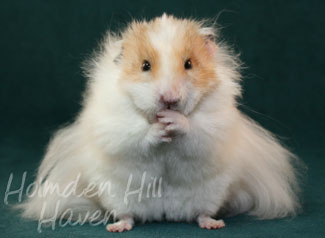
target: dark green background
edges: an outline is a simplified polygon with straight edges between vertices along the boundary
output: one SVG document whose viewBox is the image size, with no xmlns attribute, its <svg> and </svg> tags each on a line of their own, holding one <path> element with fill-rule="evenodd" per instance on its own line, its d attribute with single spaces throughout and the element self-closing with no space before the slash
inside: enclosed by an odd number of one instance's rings
<svg viewBox="0 0 325 238">
<path fill-rule="evenodd" d="M 85 81 L 80 68 L 81 63 L 93 50 L 107 29 L 115 30 L 125 26 L 132 18 L 151 18 L 160 15 L 164 12 L 182 17 L 211 18 L 218 16 L 218 22 L 223 26 L 222 35 L 241 55 L 246 67 L 243 73 L 243 97 L 240 108 L 270 130 L 278 134 L 281 138 L 309 167 L 304 185 L 303 202 L 304 212 L 293 219 L 266 221 L 258 221 L 245 215 L 226 219 L 227 228 L 215 231 L 200 230 L 196 224 L 174 223 L 149 224 L 136 226 L 133 231 L 122 234 L 109 234 L 102 226 L 94 227 L 88 226 L 58 228 L 54 231 L 46 228 L 41 235 L 36 232 L 37 222 L 32 222 L 21 219 L 2 202 L 0 216 L 0 237 L 52 237 L 107 236 L 149 237 L 190 236 L 225 237 L 262 237 L 266 236 L 289 237 L 324 237 L 325 201 L 324 157 L 325 87 L 325 1 L 246 1 L 242 0 L 180 1 L 167 0 L 158 2 L 152 0 L 132 1 L 44 1 L 0 1 L 0 134 L 0 195 L 3 199 L 10 173 L 14 173 L 14 181 L 12 189 L 18 188 L 23 171 L 28 171 L 27 182 L 31 182 L 36 168 L 41 159 L 50 136 L 57 127 L 72 120 L 80 109 L 81 94 L 85 87 Z M 10 196 L 11 204 L 17 202 L 18 196 Z"/>
</svg>

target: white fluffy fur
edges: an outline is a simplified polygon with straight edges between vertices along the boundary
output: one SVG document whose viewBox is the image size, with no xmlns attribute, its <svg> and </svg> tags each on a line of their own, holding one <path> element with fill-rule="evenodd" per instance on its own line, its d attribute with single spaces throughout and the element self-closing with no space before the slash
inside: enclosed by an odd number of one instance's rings
<svg viewBox="0 0 325 238">
<path fill-rule="evenodd" d="M 82 190 L 89 183 L 101 184 L 106 181 L 111 181 L 115 197 L 104 194 L 95 198 L 79 197 L 72 196 L 63 199 L 53 193 L 44 197 L 33 196 L 22 205 L 24 209 L 23 216 L 38 219 L 44 202 L 48 205 L 44 217 L 52 217 L 57 201 L 60 200 L 60 215 L 67 207 L 82 213 L 98 209 L 109 210 L 115 209 L 118 216 L 129 215 L 143 221 L 161 220 L 164 218 L 175 221 L 193 221 L 201 212 L 212 217 L 220 211 L 224 211 L 228 214 L 248 213 L 264 219 L 282 217 L 294 214 L 299 206 L 296 194 L 298 189 L 295 172 L 291 161 L 296 159 L 291 153 L 280 145 L 277 139 L 246 116 L 237 109 L 236 98 L 240 93 L 238 66 L 236 57 L 232 55 L 226 47 L 219 43 L 215 59 L 217 75 L 220 81 L 218 87 L 210 93 L 199 99 L 187 97 L 187 103 L 192 105 L 186 116 L 189 123 L 186 135 L 174 138 L 172 142 L 157 144 L 154 136 L 150 134 L 152 129 L 151 118 L 147 118 L 144 114 L 153 115 L 160 109 L 155 110 L 157 93 L 156 89 L 168 85 L 163 79 L 159 83 L 120 84 L 121 66 L 113 61 L 120 55 L 123 38 L 109 35 L 103 44 L 100 53 L 88 63 L 89 86 L 85 97 L 83 109 L 74 123 L 57 132 L 49 146 L 45 157 L 39 169 L 37 181 L 47 181 L 59 184 L 62 189 L 81 172 L 78 190 Z M 144 171 L 148 183 L 150 177 L 162 178 L 162 198 L 149 198 L 143 197 L 140 203 L 136 194 L 129 197 L 129 203 L 125 205 L 123 198 L 130 172 L 133 176 L 132 190 L 139 188 Z M 153 34 L 152 43 L 162 52 L 168 51 L 167 41 L 175 32 L 173 24 L 164 16 L 161 21 L 165 21 L 158 37 Z M 184 90 L 195 96 L 199 92 L 188 84 Z M 212 28 L 202 28 L 202 34 L 212 34 Z M 164 72 L 168 75 L 168 64 L 172 63 L 166 59 Z M 167 40 L 160 40 L 163 36 Z"/>
</svg>

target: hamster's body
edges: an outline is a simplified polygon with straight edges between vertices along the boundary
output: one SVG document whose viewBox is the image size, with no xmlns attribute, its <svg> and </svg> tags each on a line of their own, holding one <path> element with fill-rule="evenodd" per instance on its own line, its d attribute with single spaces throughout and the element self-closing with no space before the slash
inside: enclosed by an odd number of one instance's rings
<svg viewBox="0 0 325 238">
<path fill-rule="evenodd" d="M 215 30 L 195 21 L 178 19 L 164 15 L 149 22 L 135 22 L 119 37 L 109 35 L 103 44 L 100 53 L 88 63 L 88 75 L 90 79 L 82 111 L 73 124 L 59 131 L 51 142 L 46 155 L 40 167 L 37 180 L 41 184 L 38 189 L 42 191 L 46 182 L 59 184 L 61 190 L 69 186 L 69 182 L 80 176 L 77 190 L 82 191 L 90 184 L 94 184 L 96 192 L 100 190 L 103 183 L 108 182 L 111 186 L 95 196 L 70 194 L 66 199 L 54 193 L 43 196 L 32 196 L 22 206 L 26 217 L 39 218 L 45 201 L 47 205 L 42 214 L 43 217 L 52 217 L 58 201 L 60 201 L 59 215 L 70 207 L 77 214 L 99 210 L 115 212 L 120 221 L 106 227 L 111 231 L 120 231 L 132 229 L 134 218 L 144 222 L 156 220 L 189 221 L 197 220 L 202 228 L 214 229 L 224 227 L 223 221 L 211 218 L 221 210 L 227 214 L 234 214 L 246 212 L 261 218 L 275 218 L 294 214 L 299 206 L 296 195 L 297 183 L 294 170 L 291 164 L 294 156 L 280 145 L 273 136 L 241 113 L 236 106 L 236 97 L 240 95 L 238 62 L 221 43 L 214 43 Z"/>
</svg>

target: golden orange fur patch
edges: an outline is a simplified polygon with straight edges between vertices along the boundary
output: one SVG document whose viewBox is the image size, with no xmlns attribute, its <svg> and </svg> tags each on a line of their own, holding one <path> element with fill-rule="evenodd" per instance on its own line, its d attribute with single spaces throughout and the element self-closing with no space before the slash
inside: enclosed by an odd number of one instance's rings
<svg viewBox="0 0 325 238">
<path fill-rule="evenodd" d="M 215 65 L 214 61 L 213 56 L 209 51 L 207 47 L 207 39 L 199 33 L 199 25 L 194 22 L 191 21 L 187 22 L 183 32 L 177 36 L 176 43 L 173 51 L 176 59 L 180 59 L 177 63 L 177 71 L 179 74 L 183 74 L 187 73 L 193 81 L 194 85 L 199 88 L 203 89 L 207 89 L 213 86 L 217 83 L 217 79 L 215 71 Z M 184 63 L 187 59 L 191 59 L 193 66 L 191 70 L 184 70 Z"/>
<path fill-rule="evenodd" d="M 151 65 L 151 69 L 152 79 L 155 79 L 157 75 L 159 67 L 159 58 L 158 51 L 153 48 L 148 37 L 149 24 L 144 22 L 142 23 L 133 22 L 127 31 L 123 36 L 123 51 L 122 56 L 125 63 L 124 77 L 122 78 L 130 79 L 133 81 L 141 80 L 141 76 L 142 70 L 141 68 L 144 61 L 145 60 L 149 61 Z"/>
</svg>

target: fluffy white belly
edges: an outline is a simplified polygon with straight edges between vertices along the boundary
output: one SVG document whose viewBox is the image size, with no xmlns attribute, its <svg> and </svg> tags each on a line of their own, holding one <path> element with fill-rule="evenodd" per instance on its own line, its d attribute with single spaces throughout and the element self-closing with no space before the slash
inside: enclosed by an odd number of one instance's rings
<svg viewBox="0 0 325 238">
<path fill-rule="evenodd" d="M 104 200 L 109 206 L 119 216 L 126 214 L 131 214 L 141 220 L 160 220 L 164 218 L 168 220 L 184 220 L 189 221 L 196 217 L 203 211 L 210 215 L 215 215 L 225 196 L 224 192 L 229 182 L 224 174 L 215 173 L 216 169 L 210 164 L 201 165 L 200 161 L 190 158 L 186 159 L 165 154 L 160 158 L 156 158 L 146 162 L 130 162 L 126 165 L 121 165 L 110 173 L 109 179 L 112 184 L 112 194 Z"/>
</svg>

